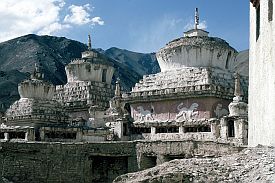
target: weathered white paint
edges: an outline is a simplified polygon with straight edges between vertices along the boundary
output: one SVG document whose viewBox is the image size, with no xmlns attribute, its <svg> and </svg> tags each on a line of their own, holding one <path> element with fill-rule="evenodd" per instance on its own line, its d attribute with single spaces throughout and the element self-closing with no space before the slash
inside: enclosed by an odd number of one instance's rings
<svg viewBox="0 0 275 183">
<path fill-rule="evenodd" d="M 74 60 L 69 64 L 65 67 L 67 78 L 68 83 L 76 82 L 81 81 L 90 81 L 103 82 L 109 84 L 111 84 L 112 78 L 114 71 L 114 69 L 111 63 L 104 59 L 98 57 L 98 53 L 93 51 L 94 50 L 90 50 L 88 51 L 82 52 L 82 57 L 83 58 Z M 105 80 L 102 79 L 105 78 Z"/>
<path fill-rule="evenodd" d="M 275 146 L 275 114 L 274 110 L 275 102 L 275 54 L 274 48 L 275 42 L 274 38 L 275 36 L 275 23 L 274 25 L 275 17 L 273 16 L 274 21 L 268 22 L 268 0 L 261 0 L 260 3 L 260 10 L 261 14 L 260 23 L 260 36 L 256 42 L 256 10 L 250 2 L 250 42 L 249 81 L 249 138 L 248 142 L 249 146 L 255 146 L 259 144 L 268 145 Z"/>
<path fill-rule="evenodd" d="M 84 51 L 86 52 L 82 52 L 82 58 L 93 58 L 97 57 L 97 53 L 93 51 Z"/>
<path fill-rule="evenodd" d="M 123 122 L 122 120 L 118 120 L 114 122 L 108 122 L 105 124 L 107 128 L 108 127 L 109 127 L 111 132 L 115 135 L 120 139 L 123 137 Z"/>
<path fill-rule="evenodd" d="M 181 68 L 190 67 L 215 67 L 219 68 L 233 71 L 236 64 L 236 59 L 237 51 L 233 48 L 225 41 L 219 38 L 209 37 L 207 36 L 208 32 L 203 32 L 203 30 L 191 30 L 185 33 L 185 37 L 179 38 L 170 42 L 156 54 L 161 70 L 162 71 L 173 70 Z"/>
<path fill-rule="evenodd" d="M 184 37 L 189 37 L 198 36 L 202 37 L 203 36 L 208 36 L 209 33 L 208 32 L 201 29 L 192 29 L 186 32 L 184 32 Z"/>
<path fill-rule="evenodd" d="M 234 97 L 233 100 L 234 101 L 230 103 L 228 107 L 229 109 L 229 113 L 230 111 L 229 115 L 230 117 L 234 117 L 247 116 L 248 110 L 248 105 L 244 102 L 242 101 L 241 97 Z"/>
<path fill-rule="evenodd" d="M 104 81 L 108 84 L 111 84 L 112 78 L 114 72 L 114 68 L 112 66 L 103 64 L 86 62 L 85 60 L 75 60 L 66 66 L 65 68 L 68 82 L 85 81 L 92 81 L 103 82 L 102 80 L 103 70 L 106 69 L 106 81 Z"/>
<path fill-rule="evenodd" d="M 22 98 L 29 98 L 46 100 L 50 100 L 52 99 L 55 92 L 55 86 L 46 82 L 42 81 L 43 80 L 29 79 L 31 80 L 26 80 L 22 82 L 18 85 L 18 91 L 21 99 Z"/>
</svg>

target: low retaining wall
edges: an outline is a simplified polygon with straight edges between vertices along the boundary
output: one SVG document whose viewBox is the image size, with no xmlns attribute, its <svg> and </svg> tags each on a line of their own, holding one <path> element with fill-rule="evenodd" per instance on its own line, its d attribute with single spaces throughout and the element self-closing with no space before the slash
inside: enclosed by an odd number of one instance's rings
<svg viewBox="0 0 275 183">
<path fill-rule="evenodd" d="M 55 182 L 98 182 L 110 182 L 119 175 L 137 170 L 135 147 L 134 143 L 123 142 L 103 143 L 81 143 L 77 144 L 63 143 L 1 143 L 0 158 L 0 165 L 1 177 L 13 182 L 27 183 L 48 182 L 54 183 Z"/>
<path fill-rule="evenodd" d="M 56 143 L 30 142 L 26 143 L 14 142 L 6 142 L 0 143 L 0 168 L 1 174 L 0 178 L 8 180 L 15 183 L 27 183 L 48 182 L 52 183 L 59 182 L 83 182 L 92 183 L 90 182 L 102 183 L 110 182 L 118 176 L 126 173 L 148 168 L 176 158 L 189 158 L 199 156 L 221 156 L 225 154 L 236 153 L 244 148 L 239 147 L 235 147 L 225 144 L 210 142 L 188 141 L 134 141 L 130 142 L 113 142 L 91 143 Z"/>
</svg>

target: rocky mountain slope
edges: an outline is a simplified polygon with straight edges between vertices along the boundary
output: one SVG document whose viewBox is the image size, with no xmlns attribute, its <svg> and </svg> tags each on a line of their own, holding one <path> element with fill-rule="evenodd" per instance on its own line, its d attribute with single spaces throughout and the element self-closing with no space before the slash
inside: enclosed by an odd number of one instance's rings
<svg viewBox="0 0 275 183">
<path fill-rule="evenodd" d="M 112 47 L 104 52 L 104 54 L 110 58 L 111 58 L 122 64 L 124 64 L 130 67 L 130 68 L 134 68 L 137 73 L 141 75 L 144 75 L 150 73 L 155 73 L 160 72 L 160 69 L 154 53 L 147 54 L 132 52 L 124 49 L 124 50 L 119 49 L 114 47 Z M 131 60 L 131 62 L 128 61 Z"/>
<path fill-rule="evenodd" d="M 0 110 L 3 110 L 13 102 L 19 98 L 17 90 L 17 84 L 30 76 L 30 74 L 34 69 L 36 63 L 40 65 L 45 75 L 45 79 L 56 85 L 65 84 L 67 81 L 64 67 L 73 59 L 81 57 L 81 53 L 87 49 L 86 45 L 82 43 L 62 37 L 46 36 L 39 36 L 31 34 L 24 36 L 15 39 L 0 43 Z M 105 51 L 101 49 L 101 53 L 111 62 L 113 62 L 116 69 L 114 76 L 114 80 L 118 77 L 120 77 L 123 89 L 129 91 L 134 84 L 145 74 L 150 74 L 154 72 L 159 72 L 160 69 L 156 60 L 155 54 L 145 54 L 132 52 L 116 48 L 112 48 Z"/>
<path fill-rule="evenodd" d="M 237 60 L 237 65 L 235 65 L 235 70 L 240 74 L 246 76 L 248 76 L 249 72 L 249 50 L 243 50 L 245 51 L 240 51 L 237 56 L 236 58 Z"/>
<path fill-rule="evenodd" d="M 236 154 L 224 156 L 219 158 L 197 158 L 173 160 L 152 168 L 139 172 L 122 175 L 118 177 L 114 180 L 114 183 L 180 183 L 213 182 L 230 182 L 234 183 L 238 182 L 245 183 L 260 183 L 275 182 L 275 149 L 266 147 L 258 147 L 254 148 L 245 149 L 241 152 Z"/>
</svg>

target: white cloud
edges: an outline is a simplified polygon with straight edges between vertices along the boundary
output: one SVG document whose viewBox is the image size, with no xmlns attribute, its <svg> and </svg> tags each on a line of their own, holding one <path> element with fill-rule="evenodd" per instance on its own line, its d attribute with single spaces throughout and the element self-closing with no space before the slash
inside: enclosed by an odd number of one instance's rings
<svg viewBox="0 0 275 183">
<path fill-rule="evenodd" d="M 92 10 L 89 4 L 82 6 L 78 6 L 72 5 L 68 7 L 71 13 L 70 15 L 65 16 L 66 21 L 64 21 L 64 15 L 62 18 L 62 11 L 64 11 L 66 7 L 65 4 L 65 0 L 0 0 L 0 38 L 0 42 L 4 41 L 20 36 L 31 33 L 40 34 L 47 34 L 52 35 L 62 31 L 73 27 L 73 25 L 76 26 L 84 25 L 90 23 L 93 25 L 97 24 L 102 25 L 105 23 L 101 19 L 96 17 L 92 18 L 90 14 Z"/>
<path fill-rule="evenodd" d="M 87 11 L 88 9 L 84 6 L 80 6 L 72 5 L 69 7 L 70 13 L 70 15 L 66 15 L 64 19 L 64 22 L 73 24 L 80 25 L 86 24 L 90 22 L 90 16 L 88 12 Z"/>
<path fill-rule="evenodd" d="M 7 40 L 19 36 L 30 33 L 35 33 L 40 30 L 45 28 L 50 25 L 59 20 L 59 12 L 64 1 L 62 0 L 19 0 L 21 1 L 15 0 L 0 0 L 0 18 L 1 16 L 0 23 L 1 26 L 0 31 L 0 41 Z"/>
<path fill-rule="evenodd" d="M 102 17 L 95 17 L 91 19 L 92 25 L 98 24 L 99 25 L 104 25 L 104 21 L 100 18 Z"/>
<path fill-rule="evenodd" d="M 91 12 L 93 8 L 91 8 L 90 4 L 85 4 L 87 5 L 80 6 L 72 5 L 69 7 L 70 13 L 70 14 L 65 16 L 64 21 L 66 23 L 68 23 L 78 25 L 82 25 L 90 23 L 93 25 L 97 25 L 96 24 L 100 25 L 104 25 L 104 21 L 99 17 L 97 17 L 91 18 L 90 13 Z"/>
</svg>

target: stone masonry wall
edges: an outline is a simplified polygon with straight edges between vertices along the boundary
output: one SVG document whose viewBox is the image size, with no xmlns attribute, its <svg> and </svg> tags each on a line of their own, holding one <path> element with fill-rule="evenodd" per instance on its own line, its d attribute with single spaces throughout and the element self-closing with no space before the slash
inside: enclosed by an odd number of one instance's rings
<svg viewBox="0 0 275 183">
<path fill-rule="evenodd" d="M 137 170 L 136 166 L 136 157 L 133 143 L 121 142 L 115 143 L 84 143 L 74 144 L 66 143 L 68 144 L 56 143 L 1 143 L 0 158 L 0 165 L 1 177 L 13 182 L 27 183 L 38 182 L 42 183 L 45 182 L 68 182 L 66 183 L 75 182 L 110 182 L 119 175 Z"/>
<path fill-rule="evenodd" d="M 101 82 L 87 81 L 82 81 L 80 82 L 76 82 L 68 83 L 64 86 L 60 85 L 56 87 L 56 93 L 54 97 L 54 99 L 61 103 L 67 107 L 79 107 L 89 105 L 95 105 L 95 104 L 101 107 L 107 108 L 109 105 L 109 100 L 113 97 L 114 93 L 113 90 L 112 85 Z"/>
<path fill-rule="evenodd" d="M 139 100 L 144 97 L 147 102 L 149 95 L 151 99 L 155 98 L 157 99 L 170 96 L 174 97 L 185 96 L 193 96 L 204 95 L 209 96 L 209 94 L 223 98 L 227 98 L 231 100 L 234 95 L 234 85 L 235 81 L 233 72 L 226 71 L 216 68 L 208 68 L 200 67 L 196 68 L 192 67 L 186 68 L 169 71 L 162 72 L 155 74 L 148 75 L 144 75 L 142 80 L 134 86 L 130 95 L 123 95 L 123 98 L 130 100 L 128 101 L 135 100 L 133 101 Z M 248 86 L 248 77 L 242 75 L 241 80 L 241 84 L 243 95 L 245 101 L 247 100 Z"/>
<path fill-rule="evenodd" d="M 138 165 L 141 170 L 155 166 L 174 159 L 190 158 L 195 157 L 217 157 L 242 151 L 243 147 L 238 147 L 227 144 L 211 142 L 207 142 L 197 141 L 185 140 L 187 141 L 142 141 L 138 142 L 136 146 L 137 158 Z"/>
<path fill-rule="evenodd" d="M 93 182 L 98 183 L 107 183 L 111 182 L 118 176 L 129 172 L 133 172 L 139 169 L 146 169 L 173 159 L 181 158 L 202 157 L 215 157 L 240 151 L 242 147 L 235 147 L 228 144 L 209 142 L 183 141 L 136 141 L 132 142 L 115 142 L 93 143 L 40 143 L 36 142 L 22 143 L 14 143 L 8 142 L 0 144 L 0 182 L 4 179 L 16 183 L 42 183 L 47 182 L 54 183 L 61 182 L 72 183 L 74 182 L 89 183 Z"/>
</svg>

